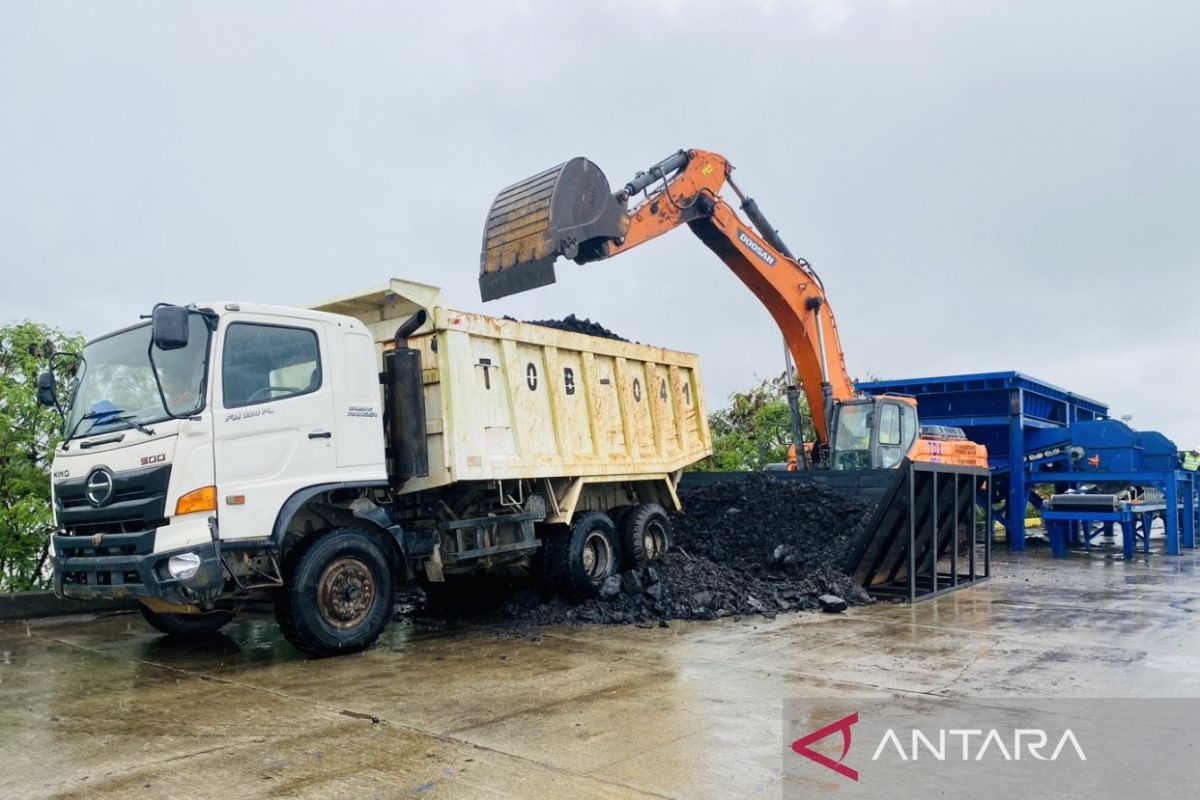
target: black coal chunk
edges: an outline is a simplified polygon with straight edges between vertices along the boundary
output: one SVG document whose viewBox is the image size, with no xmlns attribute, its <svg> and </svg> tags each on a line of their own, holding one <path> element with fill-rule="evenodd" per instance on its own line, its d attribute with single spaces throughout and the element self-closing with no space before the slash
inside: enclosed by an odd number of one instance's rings
<svg viewBox="0 0 1200 800">
<path fill-rule="evenodd" d="M 629 341 L 598 323 L 586 318 L 580 319 L 573 313 L 560 320 L 527 320 L 531 324 L 599 337 L 623 341 Z"/>
</svg>

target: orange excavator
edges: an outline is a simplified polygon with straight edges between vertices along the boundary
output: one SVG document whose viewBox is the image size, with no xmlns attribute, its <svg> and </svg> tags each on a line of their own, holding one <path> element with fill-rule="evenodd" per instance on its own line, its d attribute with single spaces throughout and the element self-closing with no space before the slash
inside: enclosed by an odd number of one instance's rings
<svg viewBox="0 0 1200 800">
<path fill-rule="evenodd" d="M 958 429 L 920 428 L 914 398 L 895 395 L 859 397 L 846 369 L 835 320 L 819 276 L 808 262 L 793 255 L 758 207 L 731 179 L 732 165 L 721 155 L 700 150 L 681 150 L 640 173 L 614 194 L 602 170 L 581 156 L 506 188 L 497 196 L 488 215 L 482 247 L 480 285 L 482 299 L 486 301 L 556 282 L 554 263 L 560 255 L 581 264 L 611 258 L 686 224 L 763 303 L 781 330 L 808 404 L 817 442 L 791 448 L 788 469 L 824 467 L 842 470 L 896 467 L 905 459 L 964 466 L 987 467 L 986 448 L 966 439 Z M 802 441 L 797 387 L 788 389 L 794 443 Z M 744 221 L 720 193 L 728 184 L 750 224 Z M 642 198 L 630 209 L 630 200 Z"/>
</svg>

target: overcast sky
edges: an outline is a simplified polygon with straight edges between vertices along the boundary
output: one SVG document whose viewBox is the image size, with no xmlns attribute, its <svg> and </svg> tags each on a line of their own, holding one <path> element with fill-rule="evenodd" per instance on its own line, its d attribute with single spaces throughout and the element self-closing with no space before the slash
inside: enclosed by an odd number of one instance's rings
<svg viewBox="0 0 1200 800">
<path fill-rule="evenodd" d="M 559 266 L 558 285 L 482 305 L 476 283 L 483 220 L 498 189 L 574 155 L 588 155 L 618 184 L 681 146 L 716 150 L 736 164 L 738 185 L 755 197 L 793 250 L 811 261 L 825 280 L 852 376 L 894 378 L 1015 369 L 1095 398 L 1190 447 L 1200 440 L 1200 138 L 1200 2 L 822 0 L 451 3 L 57 3 L 0 1 L 0 322 L 27 317 L 94 335 L 130 322 L 157 302 L 225 298 L 297 305 L 402 277 L 444 286 L 451 306 L 531 319 L 577 312 L 635 339 L 701 354 L 710 405 L 783 367 L 779 333 L 755 299 L 686 228 L 607 263 Z"/>
</svg>

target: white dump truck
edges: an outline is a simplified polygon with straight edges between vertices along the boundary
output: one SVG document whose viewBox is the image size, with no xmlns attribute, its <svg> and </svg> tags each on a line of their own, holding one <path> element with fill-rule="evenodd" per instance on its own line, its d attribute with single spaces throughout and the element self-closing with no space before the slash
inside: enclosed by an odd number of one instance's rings
<svg viewBox="0 0 1200 800">
<path fill-rule="evenodd" d="M 137 598 L 149 623 L 165 633 L 184 635 L 217 631 L 247 601 L 271 593 L 281 628 L 292 645 L 313 656 L 365 649 L 380 635 L 392 615 L 394 590 L 402 581 L 419 580 L 431 591 L 485 569 L 529 569 L 564 594 L 588 596 L 614 571 L 659 557 L 670 543 L 669 509 L 679 508 L 675 488 L 683 468 L 710 454 L 710 441 L 695 355 L 448 309 L 435 287 L 395 279 L 385 286 L 300 309 L 230 302 L 157 306 L 146 321 L 88 342 L 67 387 L 56 387 L 53 369 L 39 377 L 39 400 L 61 408 L 66 432 L 51 467 L 58 532 L 51 538 L 55 588 L 61 597 Z"/>
</svg>

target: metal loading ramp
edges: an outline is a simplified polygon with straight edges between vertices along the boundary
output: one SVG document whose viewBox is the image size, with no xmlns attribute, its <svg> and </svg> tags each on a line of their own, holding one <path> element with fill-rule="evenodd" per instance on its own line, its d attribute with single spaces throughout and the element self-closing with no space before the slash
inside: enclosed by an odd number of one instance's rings
<svg viewBox="0 0 1200 800">
<path fill-rule="evenodd" d="M 767 471 L 771 480 L 817 483 L 877 505 L 857 541 L 851 548 L 842 569 L 876 599 L 915 602 L 966 587 L 990 577 L 992 517 L 987 502 L 976 502 L 987 494 L 988 469 L 906 460 L 894 469 L 856 470 Z M 751 472 L 686 472 L 679 487 L 685 490 L 716 482 L 742 480 Z"/>
<path fill-rule="evenodd" d="M 989 533 L 992 526 L 990 505 L 986 503 L 977 511 L 976 497 L 987 491 L 988 470 L 907 460 L 896 469 L 890 486 L 886 489 L 858 544 L 852 550 L 846 567 L 857 583 L 878 599 L 895 599 L 915 602 L 966 587 L 990 577 L 991 558 Z"/>
</svg>

